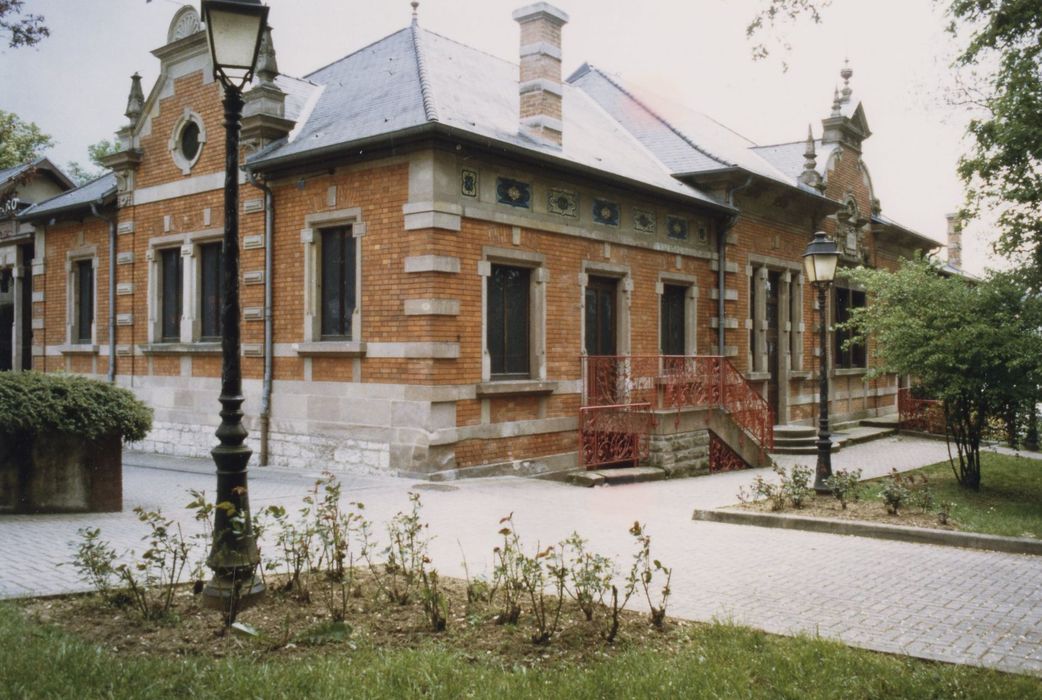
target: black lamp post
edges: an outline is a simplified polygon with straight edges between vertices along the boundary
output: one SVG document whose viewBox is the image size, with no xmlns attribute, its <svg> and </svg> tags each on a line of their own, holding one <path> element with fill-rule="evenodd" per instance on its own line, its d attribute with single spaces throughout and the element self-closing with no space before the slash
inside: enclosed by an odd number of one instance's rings
<svg viewBox="0 0 1042 700">
<path fill-rule="evenodd" d="M 824 481 L 832 475 L 831 464 L 831 435 L 829 429 L 828 398 L 828 359 L 827 336 L 826 291 L 834 279 L 839 256 L 839 250 L 835 243 L 825 232 L 818 231 L 808 246 L 803 256 L 805 272 L 809 282 L 817 287 L 820 323 L 819 328 L 820 353 L 819 372 L 819 428 L 817 445 L 817 463 L 815 476 L 814 489 L 820 493 L 828 491 Z"/>
<path fill-rule="evenodd" d="M 211 451 L 217 468 L 217 490 L 212 547 L 206 563 L 215 573 L 202 592 L 205 605 L 228 611 L 233 618 L 234 611 L 248 604 L 264 593 L 263 583 L 255 576 L 259 555 L 250 519 L 247 485 L 247 465 L 252 452 L 244 443 L 247 433 L 242 424 L 243 404 L 240 357 L 239 246 L 238 240 L 239 134 L 243 102 L 242 90 L 251 80 L 268 11 L 258 0 L 202 0 L 202 14 L 207 30 L 214 77 L 223 84 L 226 139 L 223 258 L 222 353 L 221 423 L 215 434 L 221 443 Z"/>
</svg>

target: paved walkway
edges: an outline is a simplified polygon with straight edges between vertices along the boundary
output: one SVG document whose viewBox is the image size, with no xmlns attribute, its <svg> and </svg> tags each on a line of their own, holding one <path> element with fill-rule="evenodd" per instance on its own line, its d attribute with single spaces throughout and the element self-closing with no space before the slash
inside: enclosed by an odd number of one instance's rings
<svg viewBox="0 0 1042 700">
<path fill-rule="evenodd" d="M 756 470 L 691 479 L 591 489 L 533 480 L 502 478 L 430 484 L 385 477 L 343 477 L 345 499 L 365 501 L 368 516 L 379 524 L 408 506 L 407 492 L 414 488 L 423 494 L 424 514 L 431 526 L 433 562 L 447 575 L 462 575 L 460 548 L 466 552 L 472 574 L 488 570 L 500 518 L 512 512 L 524 541 L 556 542 L 575 530 L 590 539 L 592 548 L 626 563 L 633 549 L 628 527 L 637 519 L 647 523 L 655 556 L 674 568 L 672 615 L 696 620 L 726 619 L 781 634 L 804 632 L 834 638 L 859 647 L 1020 672 L 1042 674 L 1042 558 L 843 536 L 691 521 L 691 509 L 733 504 L 738 487 L 750 482 Z M 195 525 L 184 508 L 187 488 L 213 488 L 212 467 L 205 461 L 127 454 L 125 472 L 126 513 L 102 515 L 8 516 L 0 518 L 0 598 L 82 590 L 72 567 L 57 565 L 70 560 L 77 528 L 97 525 L 118 548 L 138 547 L 143 529 L 129 509 L 138 504 L 180 517 L 188 529 Z M 845 448 L 834 456 L 834 468 L 863 468 L 867 476 L 916 467 L 946 458 L 944 442 L 899 437 Z M 314 476 L 274 469 L 256 469 L 251 472 L 251 498 L 254 509 L 273 501 L 292 506 L 305 494 Z M 804 457 L 783 457 L 783 464 L 807 461 Z"/>
</svg>

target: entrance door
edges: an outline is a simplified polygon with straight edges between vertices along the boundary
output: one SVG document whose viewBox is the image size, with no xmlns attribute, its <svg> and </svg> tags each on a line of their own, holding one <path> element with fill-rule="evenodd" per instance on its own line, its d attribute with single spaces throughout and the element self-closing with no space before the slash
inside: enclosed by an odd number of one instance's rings
<svg viewBox="0 0 1042 700">
<path fill-rule="evenodd" d="M 768 271 L 766 294 L 766 322 L 767 368 L 769 373 L 768 386 L 768 402 L 777 420 L 779 415 L 778 410 L 779 388 L 779 303 L 780 273 L 775 271 Z"/>
<path fill-rule="evenodd" d="M 613 356 L 617 354 L 617 279 L 590 276 L 585 293 L 585 349 L 588 356 Z"/>
</svg>

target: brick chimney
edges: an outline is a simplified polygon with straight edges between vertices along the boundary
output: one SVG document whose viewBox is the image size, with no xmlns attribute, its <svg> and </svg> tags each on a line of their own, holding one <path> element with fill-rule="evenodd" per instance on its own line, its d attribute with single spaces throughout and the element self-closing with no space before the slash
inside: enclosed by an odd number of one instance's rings
<svg viewBox="0 0 1042 700">
<path fill-rule="evenodd" d="M 961 251 L 962 225 L 957 213 L 946 214 L 947 224 L 947 259 L 949 264 L 956 268 L 962 269 Z"/>
<path fill-rule="evenodd" d="M 561 45 L 561 29 L 570 19 L 565 12 L 545 2 L 537 2 L 514 11 L 512 18 L 520 24 L 520 124 L 522 131 L 535 139 L 552 145 L 561 146 L 563 141 Z"/>
</svg>

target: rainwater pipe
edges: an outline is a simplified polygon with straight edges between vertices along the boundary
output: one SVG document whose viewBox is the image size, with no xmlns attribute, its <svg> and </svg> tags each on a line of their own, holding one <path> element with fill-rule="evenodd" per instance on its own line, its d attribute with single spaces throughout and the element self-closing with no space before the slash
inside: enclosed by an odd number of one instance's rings
<svg viewBox="0 0 1042 700">
<path fill-rule="evenodd" d="M 247 171 L 250 184 L 264 192 L 264 250 L 265 258 L 263 319 L 264 323 L 263 375 L 261 405 L 259 417 L 260 433 L 259 439 L 260 445 L 258 460 L 259 466 L 267 466 L 269 462 L 269 447 L 272 381 L 273 351 L 273 285 L 272 281 L 273 259 L 272 248 L 273 244 L 274 210 L 273 194 L 271 189 L 252 169 Z"/>
<path fill-rule="evenodd" d="M 718 288 L 718 353 L 722 358 L 725 354 L 725 321 L 726 261 L 725 247 L 727 235 L 738 221 L 739 214 L 735 213 L 728 218 L 717 238 L 718 272 L 717 284 Z M 754 176 L 750 175 L 743 184 L 727 189 L 727 203 L 729 207 L 735 208 L 735 193 L 750 186 Z"/>
<path fill-rule="evenodd" d="M 101 201 L 90 204 L 92 215 L 108 223 L 109 243 L 108 318 L 108 342 L 109 350 L 108 373 L 107 379 L 109 383 L 115 383 L 116 371 L 116 252 L 117 226 L 117 215 L 106 216 L 101 213 L 98 206 Z"/>
</svg>

